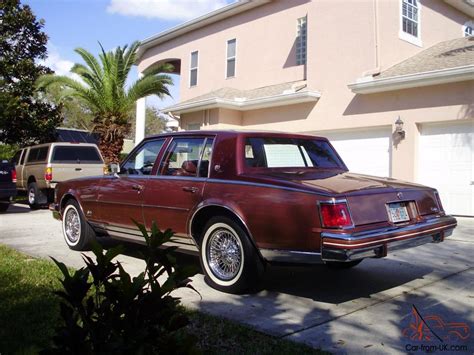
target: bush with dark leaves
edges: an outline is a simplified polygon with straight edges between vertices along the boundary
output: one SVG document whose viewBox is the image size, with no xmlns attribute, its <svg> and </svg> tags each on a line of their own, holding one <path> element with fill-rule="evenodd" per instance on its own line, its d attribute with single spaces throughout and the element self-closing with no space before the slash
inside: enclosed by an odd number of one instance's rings
<svg viewBox="0 0 474 355">
<path fill-rule="evenodd" d="M 83 354 L 101 353 L 114 354 L 160 354 L 191 353 L 195 352 L 194 339 L 182 330 L 190 322 L 179 304 L 179 299 L 170 295 L 174 290 L 184 287 L 192 288 L 189 277 L 193 276 L 197 270 L 191 266 L 180 266 L 173 255 L 174 248 L 162 248 L 163 244 L 171 240 L 173 233 L 170 229 L 161 232 L 154 222 L 149 234 L 142 224 L 137 224 L 146 240 L 146 248 L 140 252 L 146 263 L 145 271 L 133 278 L 125 271 L 120 262 L 112 260 L 124 251 L 123 245 L 105 251 L 97 242 L 93 247 L 95 260 L 83 253 L 83 258 L 87 266 L 76 271 L 71 275 L 64 264 L 53 259 L 62 272 L 64 278 L 61 282 L 64 289 L 55 293 L 61 298 L 61 316 L 64 322 L 58 328 L 51 347 L 42 352 L 46 354 L 70 353 Z"/>
</svg>

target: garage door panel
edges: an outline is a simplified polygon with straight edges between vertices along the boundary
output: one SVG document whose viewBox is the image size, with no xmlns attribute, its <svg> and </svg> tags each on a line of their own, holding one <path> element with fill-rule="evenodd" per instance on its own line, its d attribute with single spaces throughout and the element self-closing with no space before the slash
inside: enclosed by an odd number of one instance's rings
<svg viewBox="0 0 474 355">
<path fill-rule="evenodd" d="M 422 125 L 419 146 L 418 182 L 437 188 L 439 192 L 445 209 L 448 213 L 460 215 L 474 215 L 474 188 L 472 184 L 474 177 L 474 121 L 458 123 Z"/>
<path fill-rule="evenodd" d="M 351 172 L 385 177 L 390 176 L 391 133 L 389 129 L 377 129 L 375 130 L 344 132 L 325 132 L 321 134 L 326 136 L 331 142 Z"/>
</svg>

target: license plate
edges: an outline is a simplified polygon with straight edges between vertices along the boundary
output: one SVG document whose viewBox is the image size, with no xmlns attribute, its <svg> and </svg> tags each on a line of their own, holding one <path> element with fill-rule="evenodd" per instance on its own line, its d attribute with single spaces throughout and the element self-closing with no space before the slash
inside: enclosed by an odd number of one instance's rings
<svg viewBox="0 0 474 355">
<path fill-rule="evenodd" d="M 399 203 L 388 204 L 388 210 L 390 218 L 390 220 L 394 223 L 409 221 L 410 218 L 405 204 Z"/>
</svg>

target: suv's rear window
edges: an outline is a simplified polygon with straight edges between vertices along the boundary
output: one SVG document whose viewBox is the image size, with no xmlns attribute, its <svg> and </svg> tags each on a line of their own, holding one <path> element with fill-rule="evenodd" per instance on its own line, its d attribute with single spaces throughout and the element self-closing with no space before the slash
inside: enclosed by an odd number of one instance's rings
<svg viewBox="0 0 474 355">
<path fill-rule="evenodd" d="M 332 147 L 325 140 L 290 138 L 247 138 L 245 146 L 245 159 L 246 165 L 250 167 L 273 168 L 315 167 L 324 168 L 345 168 L 341 160 L 340 160 Z"/>
<path fill-rule="evenodd" d="M 46 147 L 36 148 L 34 148 L 30 149 L 28 156 L 27 162 L 45 162 L 47 158 L 49 148 L 47 145 Z"/>
<path fill-rule="evenodd" d="M 60 163 L 93 163 L 102 164 L 103 162 L 98 152 L 97 148 L 91 146 L 87 147 L 75 146 L 56 146 L 53 151 L 52 159 L 51 162 Z"/>
</svg>

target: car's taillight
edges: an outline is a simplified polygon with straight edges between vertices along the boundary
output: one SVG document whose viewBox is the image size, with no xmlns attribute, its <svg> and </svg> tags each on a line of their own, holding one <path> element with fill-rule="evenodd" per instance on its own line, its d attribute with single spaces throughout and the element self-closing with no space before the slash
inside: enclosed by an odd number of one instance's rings
<svg viewBox="0 0 474 355">
<path fill-rule="evenodd" d="M 14 183 L 18 182 L 17 181 L 17 174 L 15 169 L 13 169 L 11 175 L 13 184 Z"/>
<path fill-rule="evenodd" d="M 321 216 L 323 227 L 332 228 L 347 227 L 352 226 L 352 222 L 349 210 L 346 202 L 337 202 L 331 203 L 321 203 L 320 208 Z"/>
<path fill-rule="evenodd" d="M 53 174 L 52 167 L 48 167 L 45 169 L 45 173 L 44 176 L 46 181 L 52 181 Z"/>
<path fill-rule="evenodd" d="M 439 211 L 442 212 L 444 211 L 441 201 L 438 191 L 435 191 L 436 200 L 438 205 Z"/>
</svg>

